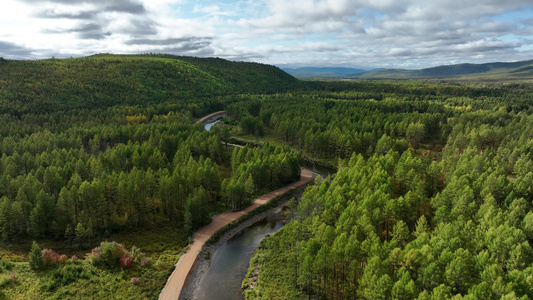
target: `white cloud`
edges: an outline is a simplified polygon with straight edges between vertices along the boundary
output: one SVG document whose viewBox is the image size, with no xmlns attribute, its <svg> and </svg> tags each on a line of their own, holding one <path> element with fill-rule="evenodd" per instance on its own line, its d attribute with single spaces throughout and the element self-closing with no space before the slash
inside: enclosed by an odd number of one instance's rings
<svg viewBox="0 0 533 300">
<path fill-rule="evenodd" d="M 99 52 L 129 53 L 150 52 L 167 52 L 190 55 L 211 55 L 240 60 L 253 60 L 274 64 L 309 65 L 340 65 L 366 68 L 400 66 L 418 67 L 453 62 L 509 61 L 529 58 L 532 49 L 533 21 L 527 13 L 533 10 L 529 0 L 483 0 L 442 1 L 420 0 L 240 0 L 219 2 L 208 0 L 200 2 L 187 0 L 3 0 L 0 20 L 0 51 L 24 58 L 38 58 L 54 55 L 59 56 L 82 55 Z M 519 15 L 521 9 L 523 17 L 517 21 L 500 16 L 512 11 Z"/>
</svg>

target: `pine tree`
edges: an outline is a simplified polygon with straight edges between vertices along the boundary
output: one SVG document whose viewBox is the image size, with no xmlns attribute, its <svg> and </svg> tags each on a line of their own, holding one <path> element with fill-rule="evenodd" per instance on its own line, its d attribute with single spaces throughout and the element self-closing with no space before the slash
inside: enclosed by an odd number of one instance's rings
<svg viewBox="0 0 533 300">
<path fill-rule="evenodd" d="M 33 241 L 31 250 L 29 254 L 29 264 L 31 269 L 34 270 L 41 270 L 44 266 L 44 259 L 41 251 L 41 247 L 36 243 L 38 242 Z"/>
</svg>

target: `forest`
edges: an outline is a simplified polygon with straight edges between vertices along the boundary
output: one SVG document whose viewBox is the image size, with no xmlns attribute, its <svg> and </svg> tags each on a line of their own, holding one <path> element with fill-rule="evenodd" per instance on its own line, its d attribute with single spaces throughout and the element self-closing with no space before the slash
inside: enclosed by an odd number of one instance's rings
<svg viewBox="0 0 533 300">
<path fill-rule="evenodd" d="M 31 61 L 0 60 L 0 280 L 0 298 L 40 299 L 91 298 L 155 299 L 194 230 L 209 222 L 213 215 L 246 207 L 255 196 L 298 180 L 302 159 L 334 167 L 338 173 L 308 186 L 300 202 L 290 204 L 291 221 L 277 233 L 263 241 L 251 261 L 250 275 L 242 284 L 247 299 L 530 299 L 533 291 L 533 158 L 530 147 L 533 143 L 533 84 L 506 82 L 445 83 L 434 81 L 300 81 L 274 67 L 259 64 L 163 55 L 98 55 L 84 58 Z M 208 131 L 195 122 L 200 116 L 225 109 L 228 117 Z M 227 141 L 249 144 L 242 149 L 224 145 Z"/>
<path fill-rule="evenodd" d="M 243 105 L 231 104 L 227 110 L 246 127 L 251 117 L 263 129 L 255 132 L 258 141 L 272 140 L 290 145 L 308 157 L 338 166 L 338 172 L 308 188 L 298 206 L 293 208 L 296 218 L 278 233 L 264 240 L 252 259 L 248 278 L 242 283 L 247 299 L 528 299 L 533 297 L 533 261 L 532 160 L 530 147 L 533 136 L 530 102 L 532 86 L 507 83 L 479 86 L 449 86 L 430 83 L 357 82 L 350 90 L 351 83 L 316 83 L 315 92 L 274 97 L 266 95 L 255 117 L 241 112 Z"/>
<path fill-rule="evenodd" d="M 1 270 L 0 296 L 29 298 L 64 297 L 75 295 L 91 296 L 95 289 L 104 298 L 155 298 L 164 284 L 168 274 L 194 230 L 210 222 L 212 216 L 221 212 L 239 210 L 251 203 L 255 196 L 292 182 L 299 178 L 299 154 L 277 146 L 235 148 L 224 146 L 219 135 L 206 131 L 202 124 L 194 124 L 197 117 L 223 108 L 228 103 L 235 101 L 232 96 L 249 91 L 260 94 L 283 90 L 282 85 L 297 88 L 301 83 L 275 67 L 249 63 L 238 63 L 215 59 L 182 58 L 161 55 L 141 56 L 98 55 L 79 59 L 32 61 L 2 61 L 0 67 L 0 196 L 0 257 L 9 267 Z M 26 263 L 32 241 L 39 241 L 45 263 Z M 141 266 L 140 243 L 147 250 L 146 257 L 154 263 Z M 126 274 L 121 258 L 132 258 L 127 265 L 133 268 Z M 108 252 L 114 254 L 102 264 L 98 263 Z M 117 243 L 99 243 L 117 238 Z M 128 282 L 140 277 L 138 285 Z M 56 286 L 50 287 L 49 281 L 55 282 Z M 68 279 L 56 281 L 58 276 Z M 87 284 L 96 285 L 89 290 Z"/>
</svg>

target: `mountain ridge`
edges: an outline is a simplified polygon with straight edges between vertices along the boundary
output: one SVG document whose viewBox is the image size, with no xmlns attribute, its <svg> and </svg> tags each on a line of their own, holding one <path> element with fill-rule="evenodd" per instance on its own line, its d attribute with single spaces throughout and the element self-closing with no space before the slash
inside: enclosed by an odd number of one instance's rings
<svg viewBox="0 0 533 300">
<path fill-rule="evenodd" d="M 379 70 L 379 69 L 366 70 L 362 69 L 341 67 L 302 67 L 298 68 L 281 68 L 282 70 L 295 77 L 300 78 L 335 78 L 357 74 L 367 73 L 368 72 Z"/>
<path fill-rule="evenodd" d="M 506 75 L 512 75 L 512 77 L 533 77 L 533 60 L 524 60 L 526 61 L 508 62 L 495 62 L 479 64 L 466 63 L 440 66 L 427 68 L 416 70 L 394 69 L 386 69 L 369 72 L 362 74 L 356 74 L 348 77 L 355 79 L 406 79 L 429 78 L 436 78 L 457 77 L 466 76 L 473 77 L 478 76 L 483 76 L 487 78 L 497 78 Z"/>
<path fill-rule="evenodd" d="M 497 79 L 504 75 L 508 75 L 514 78 L 533 77 L 533 60 L 528 60 L 512 62 L 494 62 L 478 64 L 470 63 L 452 64 L 413 70 L 405 69 L 388 69 L 378 68 L 369 70 L 341 67 L 313 67 L 291 68 L 280 68 L 284 71 L 297 78 L 316 78 L 339 79 L 407 79 L 436 78 L 470 77 L 481 76 L 490 79 Z"/>
</svg>

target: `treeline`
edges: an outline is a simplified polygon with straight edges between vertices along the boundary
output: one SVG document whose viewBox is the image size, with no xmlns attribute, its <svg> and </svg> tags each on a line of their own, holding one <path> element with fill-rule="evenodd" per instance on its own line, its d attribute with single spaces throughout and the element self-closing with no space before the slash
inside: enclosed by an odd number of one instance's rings
<svg viewBox="0 0 533 300">
<path fill-rule="evenodd" d="M 446 107 L 437 117 L 439 121 L 434 133 L 445 144 L 443 149 L 416 150 L 412 142 L 405 150 L 389 147 L 386 151 L 358 152 L 341 165 L 337 174 L 306 190 L 297 209 L 297 218 L 275 235 L 264 241 L 255 262 L 259 263 L 260 273 L 256 289 L 245 292 L 248 298 L 379 299 L 528 299 L 533 297 L 533 248 L 533 210 L 531 142 L 533 138 L 532 117 L 527 111 L 507 111 L 506 99 L 522 95 L 510 89 L 501 89 L 502 97 L 485 103 L 483 109 L 475 109 L 477 99 L 463 99 L 469 107 Z M 414 111 L 404 114 L 408 122 L 426 124 L 427 112 Z M 367 114 L 382 116 L 390 104 L 384 100 L 372 104 L 383 107 Z M 292 103 L 284 107 L 295 117 L 304 108 Z M 375 122 L 377 132 L 397 113 L 389 111 L 381 123 Z M 328 115 L 326 111 L 308 115 L 313 122 Z M 407 131 L 396 135 L 396 141 L 409 140 Z M 430 101 L 429 105 L 442 105 L 440 101 Z M 513 101 L 526 103 L 526 97 Z M 263 101 L 263 107 L 268 107 L 268 101 Z"/>
<path fill-rule="evenodd" d="M 66 116 L 67 121 L 49 124 L 34 122 L 36 132 L 24 135 L 14 134 L 0 139 L 0 229 L 4 241 L 18 241 L 28 238 L 64 238 L 79 242 L 87 240 L 94 234 L 166 224 L 183 224 L 188 232 L 208 222 L 212 212 L 221 208 L 233 210 L 247 206 L 253 195 L 276 188 L 297 179 L 299 175 L 299 156 L 276 147 L 236 149 L 230 162 L 228 156 L 223 154 L 223 146 L 218 136 L 204 130 L 202 125 L 192 125 L 187 118 L 178 114 L 156 115 L 141 122 L 129 122 L 125 120 L 130 114 L 130 109 L 114 109 L 102 113 L 104 124 L 94 121 L 90 115 L 80 114 L 79 123 Z M 222 178 L 219 165 L 233 166 L 231 177 Z M 76 124 L 69 128 L 61 123 Z M 18 122 L 8 118 L 5 122 L 7 128 L 9 121 Z M 42 117 L 47 120 L 53 117 Z"/>
<path fill-rule="evenodd" d="M 279 147 L 275 147 L 267 144 L 259 148 L 250 148 L 249 146 L 242 148 L 235 148 L 232 153 L 231 164 L 233 175 L 229 181 L 225 179 L 221 186 L 228 206 L 233 210 L 245 207 L 250 204 L 249 199 L 254 195 L 270 191 L 298 180 L 300 176 L 300 156 L 293 152 L 284 150 Z"/>
<path fill-rule="evenodd" d="M 141 124 L 132 126 L 101 125 L 90 129 L 90 140 L 83 135 L 70 137 L 70 134 L 44 132 L 19 139 L 3 138 L 3 153 L 0 162 L 1 201 L 0 208 L 0 227 L 3 239 L 10 240 L 31 237 L 73 238 L 77 229 L 93 232 L 113 231 L 124 228 L 133 228 L 183 220 L 187 199 L 201 189 L 207 191 L 203 195 L 208 203 L 216 200 L 219 195 L 221 179 L 216 163 L 222 159 L 221 141 L 216 136 L 204 131 L 202 127 L 183 124 Z"/>
<path fill-rule="evenodd" d="M 385 153 L 391 149 L 402 152 L 408 148 L 410 142 L 416 149 L 421 142 L 440 141 L 441 137 L 441 127 L 448 116 L 453 114 L 441 104 L 417 101 L 385 100 L 379 102 L 372 100 L 348 101 L 338 101 L 327 99 L 316 99 L 312 96 L 286 96 L 267 97 L 262 101 L 254 101 L 228 105 L 227 110 L 228 114 L 238 120 L 244 133 L 260 133 L 268 130 L 274 133 L 280 140 L 303 150 L 311 157 L 328 159 L 343 158 L 348 158 L 354 153 L 361 153 L 367 156 L 371 155 L 375 152 Z"/>
</svg>

